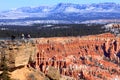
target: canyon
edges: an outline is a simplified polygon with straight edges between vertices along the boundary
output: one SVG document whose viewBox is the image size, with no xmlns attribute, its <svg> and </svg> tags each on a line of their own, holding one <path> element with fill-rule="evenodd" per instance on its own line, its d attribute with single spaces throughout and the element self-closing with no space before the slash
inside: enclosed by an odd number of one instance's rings
<svg viewBox="0 0 120 80">
<path fill-rule="evenodd" d="M 0 48 L 2 50 L 1 53 L 2 56 L 2 51 L 5 50 L 6 58 L 8 58 L 9 59 L 8 64 L 11 69 L 15 69 L 14 70 L 10 72 L 12 77 L 13 78 L 17 78 L 14 74 L 19 75 L 20 71 L 18 71 L 19 73 L 17 74 L 17 71 L 15 70 L 20 70 L 21 68 L 21 71 L 25 72 L 27 66 L 27 69 L 32 69 L 32 70 L 37 72 L 37 71 L 45 75 L 38 79 L 39 80 L 45 80 L 45 76 L 46 77 L 50 80 L 52 79 L 54 80 L 119 80 L 120 78 L 120 37 L 117 36 L 117 38 L 114 34 L 108 33 L 103 33 L 105 34 L 93 35 L 86 36 L 70 37 L 62 37 L 42 38 L 35 38 L 30 40 L 32 41 L 24 42 L 17 41 L 11 42 L 5 41 L 1 42 L 1 44 L 3 43 L 7 45 L 7 47 L 4 47 L 4 46 Z M 25 79 L 20 79 L 19 77 L 19 80 L 23 80 Z M 25 68 L 22 68 L 24 67 L 25 65 Z M 15 71 L 16 71 L 16 73 L 14 72 Z M 36 74 L 38 73 L 33 73 Z M 17 47 L 16 45 L 17 43 Z M 53 69 L 53 73 L 52 71 Z"/>
<path fill-rule="evenodd" d="M 37 69 L 45 73 L 47 73 L 47 69 L 49 66 L 53 66 L 59 70 L 62 75 L 70 76 L 73 77 L 78 80 L 83 78 L 87 80 L 109 80 L 117 78 L 115 77 L 120 77 L 120 68 L 119 66 L 120 62 L 119 58 L 120 60 L 120 38 L 118 38 L 113 35 L 108 33 L 108 34 L 97 35 L 95 36 L 77 37 L 57 38 L 52 38 L 46 40 L 46 42 L 43 38 L 43 40 L 39 40 L 36 42 L 39 42 L 37 48 L 38 46 L 38 51 L 36 55 L 36 69 Z M 45 43 L 42 42 L 44 41 Z"/>
</svg>

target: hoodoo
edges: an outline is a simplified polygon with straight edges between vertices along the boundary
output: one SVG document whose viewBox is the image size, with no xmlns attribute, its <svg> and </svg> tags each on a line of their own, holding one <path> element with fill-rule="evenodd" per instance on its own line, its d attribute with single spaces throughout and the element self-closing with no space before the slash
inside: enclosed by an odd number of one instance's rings
<svg viewBox="0 0 120 80">
<path fill-rule="evenodd" d="M 45 73 L 47 73 L 47 68 L 51 66 L 52 66 L 59 70 L 61 74 L 62 75 L 69 76 L 74 78 L 78 80 L 80 78 L 85 78 L 90 80 L 105 79 L 113 79 L 117 74 L 120 78 L 119 74 L 120 76 L 119 69 L 120 71 L 119 64 L 119 59 L 120 57 L 118 56 L 120 53 L 119 54 L 120 46 L 120 38 L 116 37 L 113 35 L 109 33 L 106 33 L 108 34 L 104 34 L 95 36 L 87 36 L 82 38 L 76 37 L 78 38 L 73 37 L 65 38 L 48 38 L 37 40 L 39 43 L 37 46 L 38 52 L 37 52 L 35 57 L 36 69 L 37 69 Z M 46 39 L 46 42 L 42 43 L 43 39 L 45 41 Z M 47 43 L 47 40 L 49 40 L 49 43 Z M 112 66 L 107 66 L 110 65 Z"/>
</svg>

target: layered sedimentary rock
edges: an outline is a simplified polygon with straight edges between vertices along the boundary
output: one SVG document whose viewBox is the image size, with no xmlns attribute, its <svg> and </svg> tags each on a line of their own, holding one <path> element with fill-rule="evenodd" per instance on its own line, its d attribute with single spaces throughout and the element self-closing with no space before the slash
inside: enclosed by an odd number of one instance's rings
<svg viewBox="0 0 120 80">
<path fill-rule="evenodd" d="M 112 24 L 108 24 L 103 27 L 107 30 L 105 31 L 109 31 L 115 34 L 115 35 L 120 37 L 120 24 L 116 23 Z"/>
<path fill-rule="evenodd" d="M 113 23 L 112 28 L 120 28 L 120 24 L 114 24 Z"/>
<path fill-rule="evenodd" d="M 59 70 L 62 75 L 64 75 L 72 77 L 78 80 L 78 79 L 97 80 L 107 80 L 120 78 L 120 65 L 119 67 L 120 61 L 120 38 L 108 33 L 105 34 L 92 36 L 80 37 L 71 37 L 53 38 L 37 39 L 36 43 L 37 42 L 38 43 L 37 48 L 37 50 L 35 58 L 35 64 L 34 66 L 32 65 L 34 67 L 38 70 L 39 70 L 47 74 L 47 71 L 50 66 L 52 66 Z"/>
</svg>

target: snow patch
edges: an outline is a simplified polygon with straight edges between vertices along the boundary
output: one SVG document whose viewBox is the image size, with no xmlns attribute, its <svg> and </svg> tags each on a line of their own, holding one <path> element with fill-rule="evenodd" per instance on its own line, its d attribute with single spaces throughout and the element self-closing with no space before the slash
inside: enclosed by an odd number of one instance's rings
<svg viewBox="0 0 120 80">
<path fill-rule="evenodd" d="M 76 8 L 72 7 L 69 7 L 65 9 L 65 12 L 73 12 L 77 13 L 81 11 L 80 10 Z"/>
<path fill-rule="evenodd" d="M 47 9 L 43 9 L 43 12 L 49 12 L 51 10 Z"/>
<path fill-rule="evenodd" d="M 84 10 L 92 10 L 96 8 L 94 7 L 89 7 Z"/>
</svg>

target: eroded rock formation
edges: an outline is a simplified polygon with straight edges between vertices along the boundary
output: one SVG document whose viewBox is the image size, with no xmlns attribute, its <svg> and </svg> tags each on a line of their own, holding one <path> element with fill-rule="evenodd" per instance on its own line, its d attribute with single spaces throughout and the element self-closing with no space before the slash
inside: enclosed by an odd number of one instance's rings
<svg viewBox="0 0 120 80">
<path fill-rule="evenodd" d="M 64 79 L 67 80 L 66 77 L 72 80 L 76 79 L 77 80 L 81 79 L 92 80 L 109 80 L 120 79 L 120 37 L 116 37 L 112 34 L 108 33 L 105 34 L 95 35 L 79 37 L 64 37 L 58 38 L 60 37 L 48 38 L 40 38 L 34 39 L 34 44 L 30 43 L 19 43 L 21 42 L 0 41 L 0 58 L 5 55 L 5 56 L 8 60 L 8 65 L 12 68 L 18 69 L 16 67 L 27 65 L 28 69 L 32 67 L 32 69 L 34 68 L 35 70 L 43 72 L 46 75 L 48 75 L 48 72 L 52 73 L 50 70 L 51 65 L 54 71 L 54 67 L 55 69 L 58 73 L 57 77 L 59 74 L 60 73 L 61 74 L 60 79 Z M 49 77 L 54 78 L 53 76 L 54 76 L 53 74 L 49 75 Z"/>
<path fill-rule="evenodd" d="M 95 36 L 79 37 L 57 38 L 50 38 L 38 40 L 36 41 L 40 44 L 37 45 L 38 51 L 36 52 L 35 61 L 35 68 L 45 73 L 46 75 L 48 67 L 52 66 L 59 70 L 62 75 L 70 76 L 75 78 L 78 80 L 80 77 L 80 79 L 95 80 L 107 80 L 114 79 L 117 77 L 119 77 L 120 79 L 120 65 L 119 67 L 120 61 L 120 38 L 114 36 L 114 35 L 107 33 L 108 34 L 97 35 Z"/>
<path fill-rule="evenodd" d="M 13 41 L 7 40 L 9 41 L 2 40 L 4 41 L 0 41 L 0 60 L 1 62 L 1 57 L 5 57 L 4 56 L 6 57 L 8 66 L 11 68 L 22 66 L 27 65 L 29 61 L 30 56 L 32 59 L 33 60 L 34 55 L 36 51 L 35 52 L 36 48 L 35 44 L 30 43 L 26 43 L 19 41 L 15 40 L 17 41 Z"/>
</svg>

